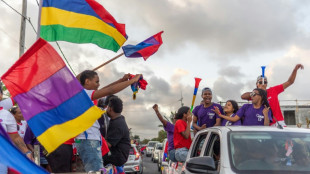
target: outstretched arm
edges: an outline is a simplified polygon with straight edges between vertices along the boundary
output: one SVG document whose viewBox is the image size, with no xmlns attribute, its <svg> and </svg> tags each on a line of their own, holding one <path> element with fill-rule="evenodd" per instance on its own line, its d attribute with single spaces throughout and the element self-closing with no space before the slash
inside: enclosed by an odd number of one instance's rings
<svg viewBox="0 0 310 174">
<path fill-rule="evenodd" d="M 162 123 L 164 127 L 167 125 L 167 120 L 164 119 L 160 113 L 158 109 L 158 105 L 156 103 L 153 107 L 154 110 L 158 118 Z"/>
<path fill-rule="evenodd" d="M 251 92 L 247 92 L 241 95 L 241 99 L 246 100 L 251 100 L 251 95 L 250 97 Z"/>
<path fill-rule="evenodd" d="M 99 99 L 99 98 L 114 94 L 119 92 L 127 87 L 132 84 L 139 81 L 141 74 L 137 74 L 136 76 L 131 79 L 127 81 L 122 81 L 124 82 L 117 83 L 113 85 L 110 84 L 110 87 L 108 84 L 108 87 L 104 87 L 100 89 L 95 91 L 92 98 L 94 100 Z"/>
<path fill-rule="evenodd" d="M 297 64 L 294 69 L 288 80 L 288 82 L 287 80 L 284 84 L 283 82 L 283 86 L 284 90 L 288 87 L 294 83 L 297 73 L 297 70 L 300 69 L 304 69 L 304 66 L 301 64 Z"/>
<path fill-rule="evenodd" d="M 222 114 L 221 113 L 218 107 L 215 107 L 214 111 L 213 109 L 212 109 L 214 112 L 222 118 L 232 122 L 235 122 L 241 119 L 240 118 L 238 115 L 233 116 L 235 117 L 226 116 Z"/>
</svg>

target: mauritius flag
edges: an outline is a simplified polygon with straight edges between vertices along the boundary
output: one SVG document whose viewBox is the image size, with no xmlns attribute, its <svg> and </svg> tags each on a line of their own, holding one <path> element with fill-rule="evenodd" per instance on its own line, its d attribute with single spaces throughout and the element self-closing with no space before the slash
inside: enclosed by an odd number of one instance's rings
<svg viewBox="0 0 310 174">
<path fill-rule="evenodd" d="M 151 37 L 136 45 L 127 45 L 122 47 L 124 53 L 126 57 L 134 58 L 139 57 L 143 57 L 144 59 L 145 60 L 152 55 L 158 50 L 162 43 L 162 41 L 161 34 L 164 32 L 162 31 L 158 33 Z"/>
<path fill-rule="evenodd" d="M 102 6 L 94 0 L 43 0 L 43 3 L 41 13 L 41 23 L 40 36 L 44 39 L 48 41 L 55 41 L 59 40 L 71 42 L 76 43 L 92 43 L 98 45 L 99 47 L 117 52 L 124 43 L 126 41 L 127 37 L 125 30 L 125 25 L 118 23 L 108 11 Z"/>
<path fill-rule="evenodd" d="M 60 145 L 69 139 L 74 137 L 91 127 L 96 120 L 102 115 L 103 111 L 95 106 L 82 87 L 79 82 L 72 74 L 65 64 L 61 57 L 57 53 L 52 46 L 42 39 L 39 39 L 1 78 L 12 96 L 19 106 L 25 119 L 33 132 L 39 141 L 49 153 L 53 151 Z"/>
</svg>

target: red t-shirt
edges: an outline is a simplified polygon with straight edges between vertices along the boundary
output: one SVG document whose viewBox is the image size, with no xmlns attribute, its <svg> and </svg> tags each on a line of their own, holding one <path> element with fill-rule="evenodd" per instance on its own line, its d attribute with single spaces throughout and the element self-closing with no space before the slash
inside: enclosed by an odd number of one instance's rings
<svg viewBox="0 0 310 174">
<path fill-rule="evenodd" d="M 190 134 L 188 139 L 186 139 L 182 136 L 181 132 L 184 132 L 186 130 L 187 124 L 184 120 L 178 119 L 180 120 L 177 120 L 175 124 L 174 135 L 174 145 L 175 149 L 181 148 L 185 147 L 189 149 L 192 142 Z"/>
<path fill-rule="evenodd" d="M 281 111 L 279 103 L 278 96 L 280 93 L 284 91 L 283 84 L 272 87 L 268 89 L 267 90 L 267 96 L 270 107 L 275 118 L 279 121 L 283 121 L 284 119 L 284 118 Z M 273 123 L 271 123 L 271 125 L 275 123 L 275 121 L 273 118 Z"/>
</svg>

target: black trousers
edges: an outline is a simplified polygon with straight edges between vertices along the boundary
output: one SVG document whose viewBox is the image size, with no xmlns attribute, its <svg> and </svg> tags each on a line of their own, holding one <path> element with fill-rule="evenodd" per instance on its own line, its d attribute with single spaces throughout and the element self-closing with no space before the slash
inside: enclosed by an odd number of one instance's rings
<svg viewBox="0 0 310 174">
<path fill-rule="evenodd" d="M 55 151 L 48 155 L 47 158 L 49 164 L 51 168 L 53 173 L 60 173 L 71 172 L 72 159 L 73 153 L 72 145 L 64 144 L 60 145 Z"/>
</svg>

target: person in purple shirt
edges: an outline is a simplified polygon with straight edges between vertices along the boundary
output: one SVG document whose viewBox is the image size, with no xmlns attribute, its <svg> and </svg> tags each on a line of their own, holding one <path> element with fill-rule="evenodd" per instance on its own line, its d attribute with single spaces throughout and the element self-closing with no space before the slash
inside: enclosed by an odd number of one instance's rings
<svg viewBox="0 0 310 174">
<path fill-rule="evenodd" d="M 177 162 L 175 158 L 175 151 L 173 138 L 174 134 L 174 127 L 175 119 L 174 117 L 173 124 L 164 119 L 160 113 L 159 114 L 158 106 L 156 103 L 153 107 L 154 110 L 158 118 L 162 123 L 165 131 L 167 132 L 168 146 L 168 157 L 171 161 L 176 162 Z"/>
<path fill-rule="evenodd" d="M 269 126 L 270 122 L 272 119 L 270 108 L 267 99 L 267 95 L 266 91 L 262 90 L 263 89 L 255 88 L 251 94 L 252 100 L 252 104 L 244 104 L 238 111 L 234 117 L 224 116 L 225 115 L 220 115 L 220 117 L 232 122 L 234 122 L 238 121 L 242 118 L 244 118 L 243 123 L 243 125 L 250 126 Z"/>
<path fill-rule="evenodd" d="M 239 109 L 238 104 L 236 101 L 232 100 L 228 100 L 225 105 L 224 108 L 224 110 L 225 116 L 234 117 L 235 117 L 238 110 Z M 235 121 L 237 122 L 232 122 L 225 119 L 222 119 L 222 124 L 221 124 L 222 126 L 241 125 L 241 120 Z M 223 114 L 221 114 L 219 109 L 217 108 L 214 110 L 219 116 Z"/>
<path fill-rule="evenodd" d="M 198 131 L 208 127 L 219 126 L 221 125 L 221 119 L 214 111 L 215 107 L 219 108 L 221 114 L 223 114 L 223 110 L 221 106 L 222 105 L 217 104 L 212 102 L 212 93 L 211 89 L 207 87 L 202 89 L 202 93 L 201 97 L 203 98 L 203 104 L 200 105 L 195 107 L 192 113 L 193 113 L 193 127 Z"/>
<path fill-rule="evenodd" d="M 47 170 L 48 172 L 52 172 L 52 171 L 49 164 L 48 163 L 47 159 L 46 159 L 44 154 L 47 153 L 43 146 L 41 145 L 33 133 L 29 126 L 28 126 L 25 133 L 24 140 L 25 143 L 29 150 L 34 154 L 34 145 L 40 145 L 40 166 Z"/>
</svg>

